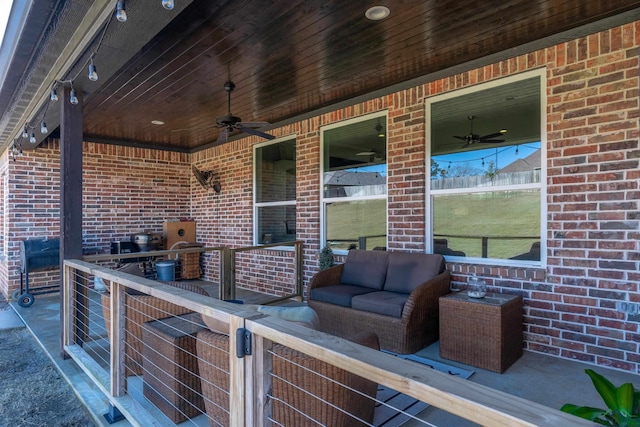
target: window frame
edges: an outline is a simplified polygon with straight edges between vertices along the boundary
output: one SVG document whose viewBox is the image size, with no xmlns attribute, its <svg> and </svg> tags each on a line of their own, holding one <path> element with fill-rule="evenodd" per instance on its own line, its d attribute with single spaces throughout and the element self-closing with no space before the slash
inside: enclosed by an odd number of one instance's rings
<svg viewBox="0 0 640 427">
<path fill-rule="evenodd" d="M 327 245 L 327 226 L 326 222 L 327 218 L 326 211 L 327 204 L 334 203 L 373 200 L 385 200 L 386 231 L 385 246 L 388 246 L 389 215 L 388 202 L 388 167 L 389 163 L 388 152 L 388 146 L 389 142 L 388 133 L 388 112 L 384 110 L 373 113 L 345 120 L 320 127 L 320 160 L 319 164 L 320 202 L 320 243 L 322 248 Z M 324 171 L 325 161 L 325 136 L 324 138 L 325 131 L 336 129 L 372 119 L 379 119 L 384 120 L 386 132 L 385 137 L 385 162 L 386 166 L 385 193 L 381 195 L 354 196 L 336 197 L 325 197 L 324 187 L 325 169 Z M 339 255 L 346 255 L 349 250 L 339 249 L 333 249 L 334 254 Z"/>
<path fill-rule="evenodd" d="M 495 193 L 511 190 L 522 190 L 535 189 L 540 191 L 540 261 L 456 256 L 448 255 L 444 257 L 449 261 L 472 264 L 495 265 L 527 267 L 545 267 L 547 263 L 546 251 L 547 225 L 547 176 L 546 172 L 547 150 L 546 109 L 547 104 L 546 87 L 546 68 L 542 68 L 522 73 L 438 95 L 425 99 L 425 165 L 429 165 L 432 159 L 431 152 L 432 147 L 431 134 L 432 129 L 431 116 L 431 107 L 434 103 L 480 91 L 497 87 L 527 79 L 538 78 L 540 82 L 540 153 L 541 159 L 540 182 L 533 184 L 519 184 L 490 187 L 490 192 Z M 425 245 L 427 253 L 433 253 L 434 247 L 434 231 L 433 226 L 434 196 L 439 195 L 471 194 L 476 193 L 487 193 L 488 187 L 463 188 L 432 190 L 431 183 L 430 168 L 425 169 L 425 200 L 426 206 L 425 213 L 425 232 L 426 240 Z"/>
<path fill-rule="evenodd" d="M 260 243 L 259 234 L 259 209 L 265 207 L 296 206 L 296 225 L 297 223 L 297 163 L 297 136 L 296 134 L 270 140 L 253 145 L 253 178 L 252 182 L 253 186 L 253 242 L 254 246 L 263 246 L 264 244 Z M 257 202 L 257 197 L 258 179 L 257 175 L 258 167 L 257 153 L 258 149 L 277 144 L 288 142 L 293 141 L 296 149 L 296 197 L 292 200 L 269 202 Z M 276 246 L 269 248 L 276 250 L 289 250 L 294 251 L 294 246 Z"/>
</svg>

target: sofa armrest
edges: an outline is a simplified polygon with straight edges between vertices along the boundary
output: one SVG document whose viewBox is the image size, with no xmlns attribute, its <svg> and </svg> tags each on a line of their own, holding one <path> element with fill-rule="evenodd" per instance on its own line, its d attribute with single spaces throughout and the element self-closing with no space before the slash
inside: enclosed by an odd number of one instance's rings
<svg viewBox="0 0 640 427">
<path fill-rule="evenodd" d="M 324 270 L 320 271 L 313 276 L 309 284 L 309 290 L 326 286 L 335 285 L 339 284 L 342 273 L 344 268 L 344 264 L 339 264 Z"/>
<path fill-rule="evenodd" d="M 410 323 L 421 324 L 428 318 L 438 318 L 439 308 L 439 297 L 450 293 L 450 281 L 451 279 L 449 271 L 444 271 L 435 277 L 421 284 L 414 289 L 408 298 L 403 309 L 402 316 L 403 323 L 408 324 Z"/>
</svg>

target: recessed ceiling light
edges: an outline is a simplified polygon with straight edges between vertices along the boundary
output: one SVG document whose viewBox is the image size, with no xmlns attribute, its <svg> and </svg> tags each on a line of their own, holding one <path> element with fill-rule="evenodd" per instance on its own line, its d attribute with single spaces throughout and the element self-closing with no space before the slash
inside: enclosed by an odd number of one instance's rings
<svg viewBox="0 0 640 427">
<path fill-rule="evenodd" d="M 365 12 L 365 16 L 369 19 L 373 21 L 378 21 L 384 19 L 389 16 L 390 12 L 389 8 L 385 6 L 372 6 Z"/>
<path fill-rule="evenodd" d="M 158 120 L 152 120 L 151 123 L 155 125 L 164 125 L 165 123 L 164 121 Z"/>
</svg>

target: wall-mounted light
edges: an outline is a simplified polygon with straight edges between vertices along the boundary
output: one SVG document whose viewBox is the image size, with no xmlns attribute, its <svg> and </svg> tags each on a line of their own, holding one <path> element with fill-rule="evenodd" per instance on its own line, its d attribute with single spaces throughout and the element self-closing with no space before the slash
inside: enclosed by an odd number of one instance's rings
<svg viewBox="0 0 640 427">
<path fill-rule="evenodd" d="M 98 80 L 98 76 L 97 72 L 96 67 L 93 61 L 93 57 L 91 57 L 91 58 L 88 70 L 88 76 L 89 80 L 93 81 L 97 81 Z"/>
<path fill-rule="evenodd" d="M 41 127 L 40 130 L 42 134 L 47 134 L 48 132 L 48 131 L 45 120 L 41 123 Z"/>
<path fill-rule="evenodd" d="M 118 0 L 116 8 L 116 19 L 121 22 L 126 22 L 127 20 L 127 16 L 125 6 L 125 1 L 123 0 Z"/>
<path fill-rule="evenodd" d="M 32 144 L 34 144 L 38 141 L 36 141 L 35 133 L 32 132 L 29 138 L 29 142 Z"/>
<path fill-rule="evenodd" d="M 169 10 L 173 10 L 175 5 L 174 2 L 174 0 L 162 0 L 162 5 L 165 9 Z"/>
</svg>

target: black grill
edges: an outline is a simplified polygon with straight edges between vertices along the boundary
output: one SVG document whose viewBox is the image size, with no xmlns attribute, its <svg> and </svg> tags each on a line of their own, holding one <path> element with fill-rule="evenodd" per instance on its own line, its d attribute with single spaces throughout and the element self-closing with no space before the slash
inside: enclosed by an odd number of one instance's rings
<svg viewBox="0 0 640 427">
<path fill-rule="evenodd" d="M 20 271 L 21 275 L 20 288 L 20 294 L 16 296 L 19 306 L 27 307 L 33 304 L 34 299 L 33 295 L 59 291 L 59 285 L 40 287 L 35 291 L 30 291 L 29 286 L 29 273 L 33 272 L 59 269 L 60 263 L 60 238 L 36 238 L 20 241 Z"/>
</svg>

